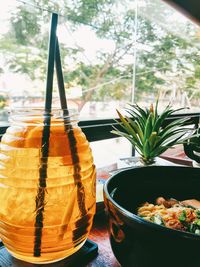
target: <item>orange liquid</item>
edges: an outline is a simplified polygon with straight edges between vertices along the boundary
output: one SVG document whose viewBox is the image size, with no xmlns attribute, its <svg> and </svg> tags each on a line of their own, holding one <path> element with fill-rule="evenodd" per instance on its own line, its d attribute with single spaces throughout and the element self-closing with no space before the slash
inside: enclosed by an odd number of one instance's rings
<svg viewBox="0 0 200 267">
<path fill-rule="evenodd" d="M 70 144 L 69 136 L 66 132 L 63 125 L 56 124 L 56 121 L 52 121 L 50 131 L 49 147 L 46 174 L 46 187 L 42 188 L 44 195 L 44 200 L 37 210 L 36 199 L 38 198 L 41 161 L 41 150 L 43 127 L 42 125 L 30 125 L 30 124 L 14 126 L 10 127 L 2 138 L 0 156 L 0 237 L 6 247 L 12 255 L 19 259 L 30 262 L 39 263 L 44 263 L 57 261 L 74 253 L 84 244 L 92 225 L 93 216 L 95 212 L 95 190 L 96 174 L 93 159 L 89 145 L 85 137 L 80 128 L 76 127 L 73 128 L 73 135 L 76 140 L 76 150 L 78 162 L 73 162 L 72 151 Z M 34 254 L 37 241 L 36 227 L 41 232 L 39 250 L 39 256 Z M 42 225 L 40 228 L 36 223 L 36 215 L 42 213 Z"/>
</svg>

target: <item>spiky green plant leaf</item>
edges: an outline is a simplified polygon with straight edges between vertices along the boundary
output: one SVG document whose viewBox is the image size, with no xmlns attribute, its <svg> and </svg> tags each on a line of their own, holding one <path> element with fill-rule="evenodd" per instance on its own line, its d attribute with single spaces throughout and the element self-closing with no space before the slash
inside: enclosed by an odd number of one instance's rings
<svg viewBox="0 0 200 267">
<path fill-rule="evenodd" d="M 173 109 L 169 104 L 160 115 L 158 112 L 158 98 L 155 105 L 155 109 L 152 104 L 149 108 L 144 109 L 136 104 L 132 105 L 130 104 L 126 111 L 129 116 L 124 116 L 118 111 L 117 111 L 120 121 L 118 123 L 122 130 L 118 130 L 115 126 L 112 133 L 125 138 L 130 141 L 138 153 L 142 156 L 143 160 L 147 163 L 152 163 L 154 158 L 158 156 L 169 148 L 177 144 L 183 143 L 186 140 L 185 135 L 188 131 L 192 131 L 192 128 L 185 127 L 187 124 L 188 118 L 181 118 L 183 119 L 176 118 L 164 128 L 164 122 L 169 116 L 178 111 L 182 109 Z"/>
</svg>

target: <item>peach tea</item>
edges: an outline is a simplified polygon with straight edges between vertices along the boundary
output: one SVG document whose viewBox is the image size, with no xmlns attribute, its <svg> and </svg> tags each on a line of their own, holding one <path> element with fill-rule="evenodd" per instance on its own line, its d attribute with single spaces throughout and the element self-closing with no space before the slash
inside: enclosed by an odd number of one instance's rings
<svg viewBox="0 0 200 267">
<path fill-rule="evenodd" d="M 62 116 L 62 111 L 57 110 L 48 115 L 44 115 L 42 110 L 34 110 L 29 111 L 19 110 L 14 112 L 11 117 L 11 125 L 3 136 L 1 141 L 0 156 L 0 237 L 9 252 L 15 257 L 22 260 L 35 263 L 43 263 L 54 262 L 69 256 L 79 250 L 86 240 L 91 227 L 96 205 L 95 192 L 96 173 L 91 150 L 85 136 L 73 116 Z"/>
</svg>

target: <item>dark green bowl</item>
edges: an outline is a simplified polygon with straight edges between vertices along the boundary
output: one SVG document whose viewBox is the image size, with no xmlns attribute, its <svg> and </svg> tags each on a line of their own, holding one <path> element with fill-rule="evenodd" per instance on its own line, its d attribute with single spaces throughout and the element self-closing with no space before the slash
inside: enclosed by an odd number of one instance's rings
<svg viewBox="0 0 200 267">
<path fill-rule="evenodd" d="M 136 211 L 138 206 L 147 201 L 154 202 L 157 197 L 162 196 L 165 198 L 174 198 L 178 200 L 193 199 L 200 199 L 200 169 L 189 167 L 167 166 L 150 166 L 148 167 L 138 167 L 119 172 L 111 177 L 106 183 L 104 187 L 104 200 L 107 212 L 109 216 L 109 226 L 110 238 L 112 249 L 116 257 L 122 266 L 133 267 L 161 267 L 165 266 L 170 267 L 193 267 L 200 266 L 200 236 L 191 233 L 170 229 L 144 220 L 136 215 Z"/>
</svg>

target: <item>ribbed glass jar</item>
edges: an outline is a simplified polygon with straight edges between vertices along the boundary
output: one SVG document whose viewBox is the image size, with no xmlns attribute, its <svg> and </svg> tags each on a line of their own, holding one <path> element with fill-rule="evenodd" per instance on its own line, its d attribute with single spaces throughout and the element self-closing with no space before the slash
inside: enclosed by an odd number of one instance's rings
<svg viewBox="0 0 200 267">
<path fill-rule="evenodd" d="M 71 255 L 77 251 L 84 243 L 91 228 L 96 204 L 95 194 L 96 172 L 90 147 L 82 130 L 78 127 L 75 115 L 63 115 L 63 110 L 54 110 L 49 114 L 44 114 L 44 110 L 40 109 L 19 109 L 11 113 L 11 125 L 3 136 L 1 141 L 0 156 L 0 237 L 8 250 L 14 257 L 26 261 L 36 263 L 43 263 L 54 262 Z"/>
</svg>

